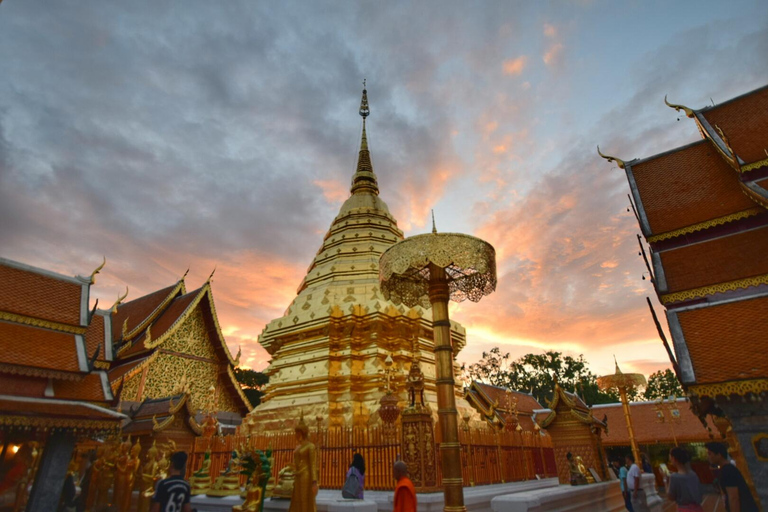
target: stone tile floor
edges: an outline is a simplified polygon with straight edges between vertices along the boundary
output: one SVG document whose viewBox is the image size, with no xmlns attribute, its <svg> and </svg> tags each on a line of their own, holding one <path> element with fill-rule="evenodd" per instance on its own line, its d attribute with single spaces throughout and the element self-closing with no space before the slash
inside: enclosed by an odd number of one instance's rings
<svg viewBox="0 0 768 512">
<path fill-rule="evenodd" d="M 719 494 L 705 494 L 705 496 L 702 505 L 704 512 L 725 512 L 725 506 L 723 500 Z M 662 508 L 663 512 L 672 512 L 676 511 L 676 504 L 665 500 L 664 504 Z"/>
</svg>

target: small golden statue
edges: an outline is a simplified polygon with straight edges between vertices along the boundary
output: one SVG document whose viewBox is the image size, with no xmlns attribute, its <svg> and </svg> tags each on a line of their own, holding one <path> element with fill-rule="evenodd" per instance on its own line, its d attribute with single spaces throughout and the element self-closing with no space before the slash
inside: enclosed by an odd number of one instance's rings
<svg viewBox="0 0 768 512">
<path fill-rule="evenodd" d="M 140 490 L 139 495 L 139 499 L 138 512 L 149 512 L 151 503 L 151 499 L 154 494 L 155 486 L 160 479 L 158 475 L 159 464 L 158 460 L 160 455 L 158 448 L 157 449 L 155 440 L 152 445 L 148 450 L 146 457 L 146 462 L 142 469 Z"/>
<path fill-rule="evenodd" d="M 104 446 L 103 456 L 97 463 L 102 462 L 99 468 L 100 472 L 100 477 L 98 483 L 97 496 L 94 504 L 94 508 L 98 509 L 110 505 L 109 497 L 109 493 L 115 481 L 115 464 L 118 455 L 113 444 L 108 444 Z"/>
<path fill-rule="evenodd" d="M 231 454 L 228 464 L 225 470 L 216 480 L 212 487 L 207 493 L 208 496 L 215 497 L 220 497 L 240 494 L 239 457 L 237 450 L 234 450 Z"/>
<path fill-rule="evenodd" d="M 294 469 L 292 465 L 288 464 L 279 471 L 277 479 L 277 483 L 272 490 L 272 498 L 282 498 L 289 499 L 292 497 L 295 479 Z"/>
<path fill-rule="evenodd" d="M 262 489 L 257 485 L 252 485 L 247 488 L 245 500 L 243 504 L 237 506 L 233 506 L 233 512 L 259 512 L 262 498 Z"/>
<path fill-rule="evenodd" d="M 128 502 L 130 508 L 130 495 L 133 487 L 127 487 L 130 479 L 132 484 L 132 481 L 129 470 L 130 470 L 131 446 L 130 435 L 127 440 L 121 443 L 119 447 L 119 452 L 115 463 L 113 504 L 115 505 L 118 511 L 123 512 L 122 505 L 125 501 L 125 495 L 128 494 Z"/>
<path fill-rule="evenodd" d="M 572 454 L 569 451 L 567 454 L 567 459 L 569 464 L 570 480 L 571 485 L 586 485 L 588 482 L 584 474 L 580 470 L 578 465 Z"/>
<path fill-rule="evenodd" d="M 318 491 L 318 482 L 316 448 L 308 439 L 309 430 L 304 421 L 302 412 L 298 425 L 294 429 L 298 444 L 294 451 L 294 483 L 289 512 L 316 512 L 316 503 L 315 498 Z"/>
<path fill-rule="evenodd" d="M 209 448 L 205 453 L 203 463 L 200 469 L 192 475 L 189 479 L 191 490 L 191 495 L 207 494 L 211 486 L 210 466 L 211 462 L 210 457 L 211 453 Z"/>
<path fill-rule="evenodd" d="M 586 479 L 589 484 L 595 483 L 595 480 L 586 468 L 581 457 L 582 456 L 576 456 L 576 462 L 578 470 Z"/>
</svg>

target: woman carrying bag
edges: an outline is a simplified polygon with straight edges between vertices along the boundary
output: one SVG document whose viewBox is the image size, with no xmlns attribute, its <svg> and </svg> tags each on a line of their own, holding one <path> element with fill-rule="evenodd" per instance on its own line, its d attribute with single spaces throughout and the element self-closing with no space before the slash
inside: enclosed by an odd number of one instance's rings
<svg viewBox="0 0 768 512">
<path fill-rule="evenodd" d="M 346 479 L 342 491 L 342 497 L 348 499 L 363 499 L 364 487 L 365 464 L 362 455 L 358 453 L 354 453 L 353 460 L 346 475 Z"/>
</svg>

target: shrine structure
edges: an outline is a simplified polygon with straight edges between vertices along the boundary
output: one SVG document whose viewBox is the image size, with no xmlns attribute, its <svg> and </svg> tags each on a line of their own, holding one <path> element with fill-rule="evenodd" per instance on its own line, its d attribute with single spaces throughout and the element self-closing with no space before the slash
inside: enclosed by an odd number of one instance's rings
<svg viewBox="0 0 768 512">
<path fill-rule="evenodd" d="M 110 310 L 98 312 L 109 333 L 115 356 L 109 362 L 109 381 L 114 390 L 122 387 L 121 398 L 123 410 L 128 411 L 147 399 L 170 399 L 180 393 L 182 387 L 188 395 L 188 408 L 196 413 L 203 410 L 245 416 L 251 407 L 234 376 L 234 367 L 239 364 L 239 354 L 234 358 L 228 349 L 218 321 L 209 279 L 198 289 L 188 292 L 183 278 L 172 285 L 123 304 L 120 300 Z"/>
<path fill-rule="evenodd" d="M 115 405 L 115 397 L 109 384 L 106 371 L 96 366 L 97 360 L 105 354 L 105 334 L 100 319 L 89 306 L 90 287 L 103 264 L 88 277 L 71 277 L 0 258 L 0 390 L 0 440 L 2 447 L 0 466 L 3 477 L 0 487 L 0 507 L 16 511 L 49 511 L 57 509 L 67 469 L 77 440 L 116 433 L 126 417 L 110 408 Z"/>
<path fill-rule="evenodd" d="M 768 85 L 725 102 L 696 110 L 677 104 L 666 104 L 695 122 L 703 139 L 647 158 L 625 161 L 602 154 L 625 171 L 630 186 L 632 203 L 641 231 L 641 253 L 645 255 L 644 239 L 651 254 L 645 261 L 658 297 L 665 309 L 674 352 L 659 328 L 676 373 L 699 415 L 712 414 L 719 429 L 727 436 L 732 456 L 753 485 L 763 504 L 768 503 L 768 408 L 765 398 L 768 387 L 768 352 L 765 339 L 768 315 L 768 191 Z"/>
<path fill-rule="evenodd" d="M 363 124 L 359 156 L 351 184 L 350 196 L 341 207 L 298 289 L 296 298 L 290 303 L 283 316 L 268 323 L 259 337 L 259 342 L 273 358 L 266 372 L 270 376 L 262 401 L 249 416 L 243 431 L 279 431 L 292 426 L 301 409 L 308 418 L 322 417 L 328 427 L 365 426 L 378 421 L 379 401 L 385 393 L 385 385 L 381 376 L 386 358 L 391 355 L 394 365 L 392 387 L 402 409 L 405 395 L 405 377 L 410 366 L 414 340 L 425 378 L 425 398 L 436 418 L 437 410 L 434 340 L 430 310 L 418 306 L 411 308 L 395 305 L 383 297 L 379 285 L 379 258 L 385 250 L 404 238 L 380 193 L 368 145 L 365 120 L 369 113 L 367 93 L 364 89 L 360 108 Z M 464 347 L 466 340 L 464 327 L 451 321 L 451 336 L 456 354 Z M 461 387 L 456 385 L 455 394 L 461 414 L 477 415 L 463 398 Z"/>
</svg>

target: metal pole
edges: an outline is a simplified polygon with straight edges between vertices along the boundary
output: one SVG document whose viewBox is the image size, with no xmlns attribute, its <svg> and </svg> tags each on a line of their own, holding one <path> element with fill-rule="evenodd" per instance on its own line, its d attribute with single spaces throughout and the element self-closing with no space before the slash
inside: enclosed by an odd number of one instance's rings
<svg viewBox="0 0 768 512">
<path fill-rule="evenodd" d="M 632 452 L 636 462 L 640 467 L 641 461 L 639 451 L 635 438 L 631 418 L 630 410 L 626 390 L 623 386 L 619 388 L 620 395 L 628 431 Z"/>
<path fill-rule="evenodd" d="M 464 505 L 460 445 L 458 435 L 458 415 L 455 403 L 454 387 L 453 356 L 448 309 L 449 291 L 447 277 L 444 269 L 430 263 L 429 268 L 430 273 L 429 296 L 432 305 L 437 379 L 438 416 L 442 439 L 440 446 L 442 475 L 445 503 L 444 512 L 467 512 Z"/>
</svg>

